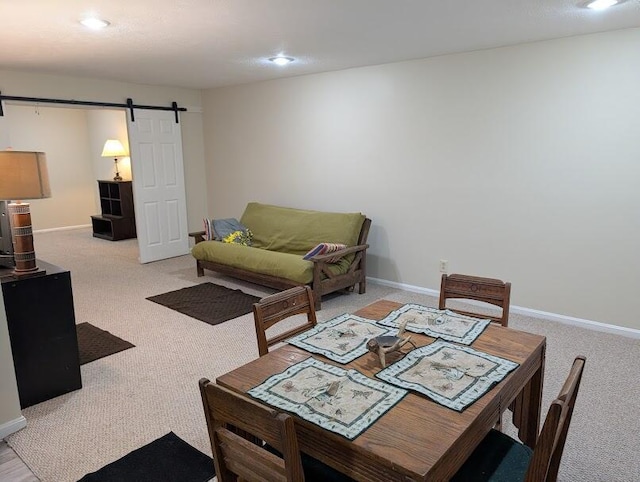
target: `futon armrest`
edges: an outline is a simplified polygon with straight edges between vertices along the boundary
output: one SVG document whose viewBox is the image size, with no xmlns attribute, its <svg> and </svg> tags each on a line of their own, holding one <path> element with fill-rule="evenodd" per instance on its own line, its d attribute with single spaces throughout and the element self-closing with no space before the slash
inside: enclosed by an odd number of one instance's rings
<svg viewBox="0 0 640 482">
<path fill-rule="evenodd" d="M 363 245 L 358 245 L 349 247 L 332 252 L 327 254 L 319 255 L 314 256 L 307 259 L 315 263 L 325 262 L 330 259 L 334 260 L 337 258 L 341 258 L 352 253 L 356 253 L 359 252 L 364 251 L 370 246 L 367 244 Z"/>
<path fill-rule="evenodd" d="M 187 234 L 191 237 L 194 237 L 195 243 L 195 244 L 199 244 L 197 243 L 204 241 L 204 239 L 205 231 L 200 231 L 196 232 L 191 232 Z"/>
</svg>

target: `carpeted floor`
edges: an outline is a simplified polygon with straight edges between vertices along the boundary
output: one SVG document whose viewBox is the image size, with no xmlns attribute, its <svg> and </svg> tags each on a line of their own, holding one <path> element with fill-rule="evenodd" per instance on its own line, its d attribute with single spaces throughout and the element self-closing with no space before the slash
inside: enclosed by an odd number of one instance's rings
<svg viewBox="0 0 640 482">
<path fill-rule="evenodd" d="M 134 344 L 135 348 L 81 366 L 83 388 L 22 410 L 28 426 L 6 438 L 9 444 L 43 482 L 73 482 L 171 431 L 206 455 L 211 453 L 197 380 L 204 377 L 211 380 L 258 357 L 253 318 L 251 313 L 213 326 L 146 300 L 150 296 L 195 285 L 204 280 L 196 276 L 195 262 L 190 255 L 147 264 L 138 263 L 137 240 L 111 242 L 92 237 L 90 229 L 35 234 L 39 258 L 71 270 L 76 320 L 88 320 Z M 637 448 L 640 413 L 640 385 L 635 380 L 640 352 L 640 340 L 628 338 L 512 313 L 509 323 L 511 328 L 546 335 L 547 343 L 542 416 L 558 393 L 576 354 L 586 354 L 587 363 L 560 469 L 559 482 L 580 482 L 585 481 L 628 482 L 639 479 L 640 459 Z M 370 282 L 364 295 L 353 293 L 333 297 L 323 302 L 317 321 L 322 322 L 346 312 L 352 312 L 379 299 L 437 306 L 437 298 L 421 293 L 409 292 Z M 274 291 L 207 273 L 207 280 L 260 297 Z"/>
<path fill-rule="evenodd" d="M 87 322 L 76 325 L 80 363 L 82 365 L 125 350 L 136 346 L 135 345 L 93 325 Z"/>
<path fill-rule="evenodd" d="M 259 301 L 260 297 L 247 294 L 237 289 L 232 289 L 212 283 L 208 282 L 149 297 L 147 299 L 171 309 L 205 322 L 211 325 L 215 325 L 238 317 L 251 312 L 253 304 Z"/>
</svg>

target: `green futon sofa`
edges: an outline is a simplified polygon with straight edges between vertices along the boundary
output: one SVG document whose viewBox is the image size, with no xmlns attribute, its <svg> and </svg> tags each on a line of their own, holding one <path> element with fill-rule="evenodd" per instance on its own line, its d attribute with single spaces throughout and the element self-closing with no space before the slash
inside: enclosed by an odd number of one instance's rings
<svg viewBox="0 0 640 482">
<path fill-rule="evenodd" d="M 250 202 L 239 220 L 252 234 L 251 246 L 204 239 L 204 231 L 189 234 L 195 238 L 195 245 L 191 251 L 197 263 L 197 275 L 203 277 L 205 269 L 277 289 L 285 289 L 300 285 L 308 285 L 312 288 L 317 311 L 321 308 L 322 295 L 340 290 L 353 290 L 358 283 L 360 295 L 366 292 L 366 243 L 371 221 L 360 213 L 339 213 L 304 210 Z M 340 243 L 347 247 L 327 254 L 312 256 L 307 260 L 302 258 L 321 243 Z"/>
</svg>

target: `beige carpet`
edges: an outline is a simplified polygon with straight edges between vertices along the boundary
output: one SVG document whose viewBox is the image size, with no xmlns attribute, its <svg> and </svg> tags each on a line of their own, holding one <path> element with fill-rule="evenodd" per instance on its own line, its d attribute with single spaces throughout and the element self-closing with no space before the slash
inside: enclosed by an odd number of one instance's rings
<svg viewBox="0 0 640 482">
<path fill-rule="evenodd" d="M 171 431 L 203 452 L 210 453 L 198 387 L 199 377 L 212 379 L 258 356 L 251 313 L 214 327 L 149 301 L 147 297 L 209 280 L 260 297 L 273 291 L 225 278 L 215 277 L 196 278 L 194 261 L 188 256 L 142 265 L 137 262 L 137 240 L 113 242 L 93 238 L 89 229 L 36 234 L 35 241 L 39 258 L 70 270 L 74 294 L 76 323 L 88 322 L 130 341 L 135 347 L 82 366 L 83 389 L 28 408 L 22 412 L 29 422 L 26 428 L 8 437 L 8 443 L 43 482 L 74 481 Z M 627 482 L 638 480 L 640 457 L 638 453 L 638 433 L 640 429 L 640 386 L 636 379 L 640 348 L 640 341 L 513 315 L 509 325 L 518 329 L 544 334 L 548 337 L 544 400 L 545 408 L 557 393 L 576 354 L 587 355 L 587 365 L 564 455 L 560 481 L 588 481 Z M 366 295 L 353 294 L 334 297 L 324 303 L 318 317 L 322 321 L 342 313 L 353 311 L 380 298 L 434 305 L 437 299 L 369 283 Z"/>
</svg>

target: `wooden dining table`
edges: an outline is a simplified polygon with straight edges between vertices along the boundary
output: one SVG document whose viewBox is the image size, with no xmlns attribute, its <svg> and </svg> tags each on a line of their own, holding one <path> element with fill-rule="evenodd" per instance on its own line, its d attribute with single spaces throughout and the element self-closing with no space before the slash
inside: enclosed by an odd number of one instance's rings
<svg viewBox="0 0 640 482">
<path fill-rule="evenodd" d="M 480 398 L 461 412 L 447 408 L 418 393 L 410 392 L 398 403 L 352 441 L 294 415 L 299 444 L 302 451 L 359 481 L 446 481 L 456 472 L 508 407 L 513 408 L 513 423 L 517 427 L 520 440 L 531 447 L 535 445 L 540 423 L 546 337 L 496 325 L 491 323 L 470 346 L 476 350 L 517 362 L 519 366 Z M 312 356 L 326 363 L 331 363 L 345 369 L 354 369 L 371 378 L 382 369 L 378 355 L 368 353 L 347 364 L 340 364 L 317 354 L 312 354 L 288 343 L 261 357 L 217 378 L 217 384 L 243 394 L 272 376 Z M 387 300 L 380 300 L 357 311 L 355 315 L 374 320 L 380 320 L 403 304 Z M 419 347 L 433 342 L 434 338 L 419 334 L 412 334 L 411 340 Z"/>
</svg>

